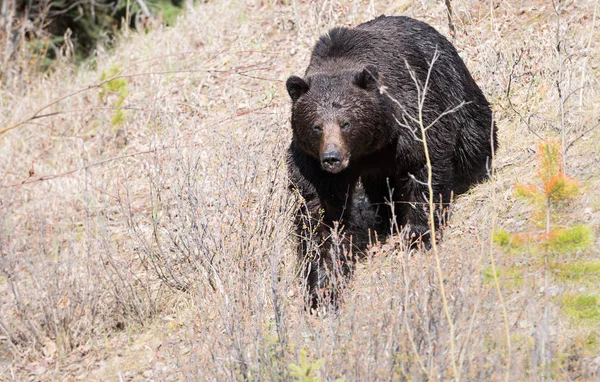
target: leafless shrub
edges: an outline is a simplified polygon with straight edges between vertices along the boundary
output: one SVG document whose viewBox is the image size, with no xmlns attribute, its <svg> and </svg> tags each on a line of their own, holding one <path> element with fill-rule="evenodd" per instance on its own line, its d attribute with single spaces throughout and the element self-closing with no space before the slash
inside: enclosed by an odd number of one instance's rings
<svg viewBox="0 0 600 382">
<path fill-rule="evenodd" d="M 0 218 L 4 223 L 0 229 L 0 275 L 5 281 L 4 293 L 9 293 L 12 300 L 4 302 L 0 321 L 9 323 L 1 325 L 12 346 L 31 346 L 48 354 L 66 354 L 82 344 L 88 336 L 92 334 L 99 311 L 100 293 L 98 286 L 102 279 L 97 270 L 97 262 L 87 256 L 84 237 L 80 237 L 81 243 L 64 242 L 56 232 L 64 229 L 64 223 L 54 221 L 53 217 L 43 213 L 17 225 L 7 224 L 16 221 L 8 208 L 0 211 Z M 38 235 L 28 237 L 26 241 L 17 233 L 24 228 L 20 225 L 27 225 L 36 231 Z M 84 236 L 84 228 L 81 226 L 79 235 Z"/>
</svg>

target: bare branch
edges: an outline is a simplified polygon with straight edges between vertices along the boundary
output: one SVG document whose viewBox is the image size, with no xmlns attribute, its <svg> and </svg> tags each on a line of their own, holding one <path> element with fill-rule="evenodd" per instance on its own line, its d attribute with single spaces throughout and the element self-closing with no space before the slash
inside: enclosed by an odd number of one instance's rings
<svg viewBox="0 0 600 382">
<path fill-rule="evenodd" d="M 588 133 L 592 131 L 597 127 L 600 126 L 600 121 L 593 126 L 592 127 L 585 130 L 578 136 L 568 143 L 565 149 L 565 152 L 569 150 L 573 144 L 574 144 Z"/>
<path fill-rule="evenodd" d="M 468 102 L 463 101 L 458 105 L 456 106 L 451 109 L 447 110 L 442 113 L 432 122 L 425 128 L 426 131 L 430 128 L 442 118 L 447 115 L 453 113 L 457 111 L 465 105 L 470 103 L 470 101 Z"/>
</svg>

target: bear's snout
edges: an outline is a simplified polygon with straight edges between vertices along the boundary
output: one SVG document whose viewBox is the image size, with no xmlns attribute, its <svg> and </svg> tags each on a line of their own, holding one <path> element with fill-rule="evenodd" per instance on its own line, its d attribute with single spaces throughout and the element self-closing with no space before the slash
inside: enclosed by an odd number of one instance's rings
<svg viewBox="0 0 600 382">
<path fill-rule="evenodd" d="M 320 147 L 320 155 L 321 167 L 327 172 L 335 174 L 340 172 L 348 166 L 349 160 L 349 153 L 346 147 L 341 128 L 340 127 L 337 122 L 331 122 L 331 121 L 323 124 Z"/>
<path fill-rule="evenodd" d="M 337 147 L 331 145 L 328 147 L 328 151 L 324 152 L 321 159 L 322 163 L 324 163 L 330 165 L 335 165 L 342 161 L 341 160 L 341 154 Z"/>
<path fill-rule="evenodd" d="M 333 144 L 329 144 L 325 149 L 320 155 L 321 165 L 324 170 L 331 173 L 337 173 L 341 171 L 346 168 L 348 164 L 348 160 L 344 157 L 342 153 L 337 146 Z"/>
</svg>

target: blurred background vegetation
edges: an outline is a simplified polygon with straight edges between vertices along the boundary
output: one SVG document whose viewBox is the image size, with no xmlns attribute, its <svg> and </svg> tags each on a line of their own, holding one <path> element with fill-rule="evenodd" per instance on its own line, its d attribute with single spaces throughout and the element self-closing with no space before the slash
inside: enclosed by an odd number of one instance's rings
<svg viewBox="0 0 600 382">
<path fill-rule="evenodd" d="M 127 26 L 140 32 L 144 32 L 162 25 L 172 25 L 185 7 L 186 0 L 2 0 L 0 11 L 0 87 L 22 88 L 31 81 L 31 77 L 49 70 L 55 62 L 74 61 L 79 62 L 93 56 L 98 48 L 105 49 L 113 46 L 116 34 Z"/>
</svg>

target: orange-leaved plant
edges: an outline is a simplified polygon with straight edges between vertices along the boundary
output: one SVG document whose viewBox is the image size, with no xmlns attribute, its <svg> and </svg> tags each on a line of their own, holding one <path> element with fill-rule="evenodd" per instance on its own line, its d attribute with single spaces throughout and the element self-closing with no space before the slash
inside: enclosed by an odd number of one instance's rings
<svg viewBox="0 0 600 382">
<path fill-rule="evenodd" d="M 532 221 L 538 228 L 530 231 L 517 233 L 509 233 L 502 229 L 497 230 L 494 235 L 494 242 L 507 249 L 514 249 L 526 245 L 530 245 L 534 248 L 548 254 L 555 254 L 571 252 L 588 247 L 591 243 L 591 228 L 585 225 L 578 225 L 567 227 L 552 223 L 552 218 L 574 199 L 579 193 L 581 187 L 575 179 L 565 174 L 563 166 L 562 155 L 559 142 L 550 140 L 539 143 L 537 159 L 539 164 L 538 175 L 542 185 L 538 186 L 529 184 L 525 185 L 517 183 L 515 187 L 515 194 L 531 203 L 533 208 L 532 213 Z"/>
</svg>

